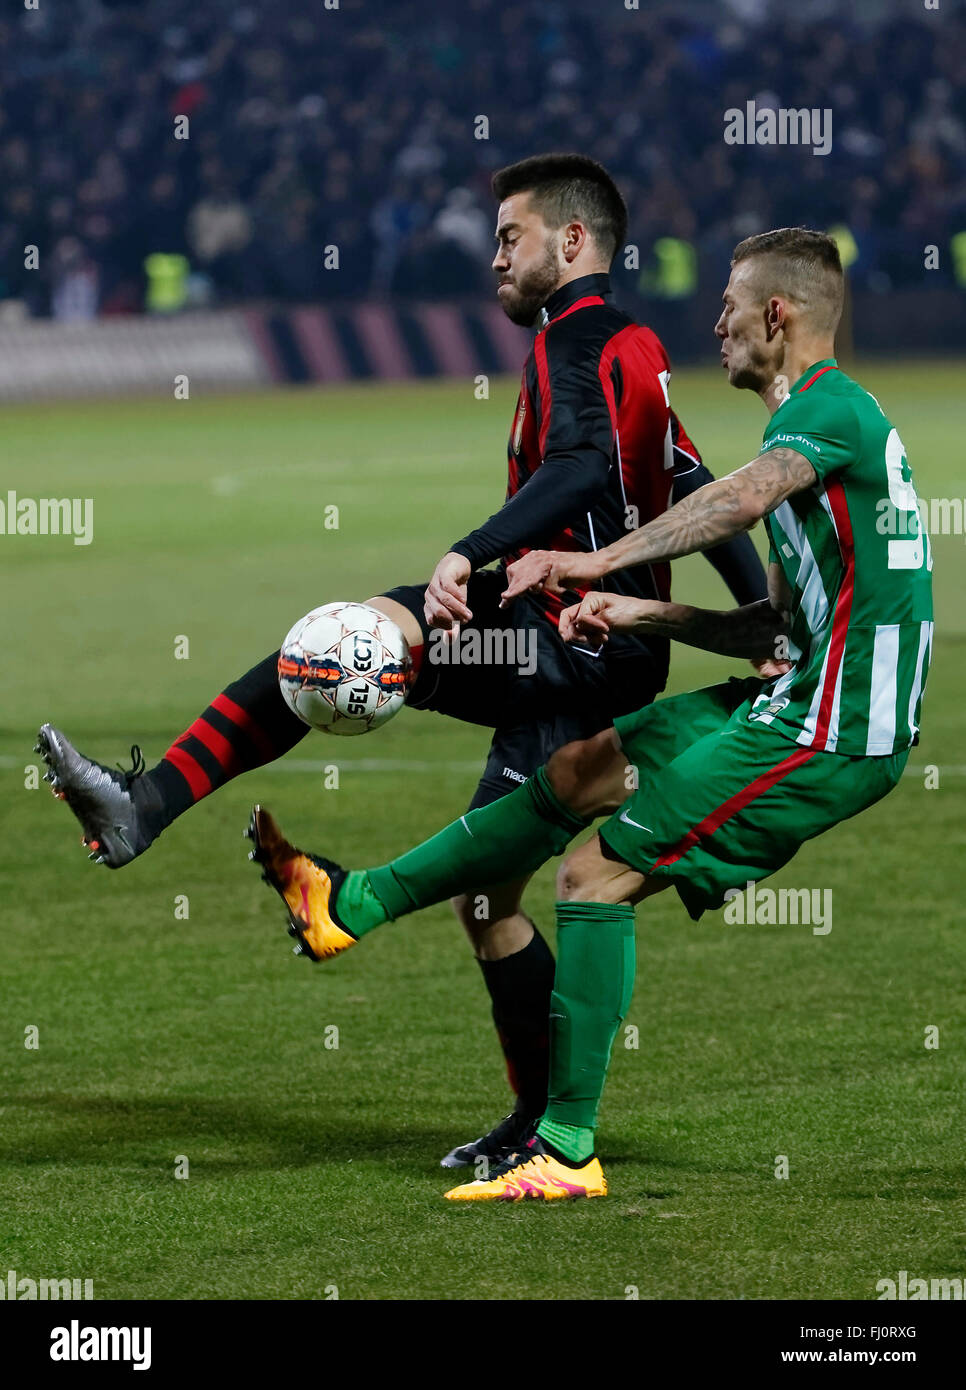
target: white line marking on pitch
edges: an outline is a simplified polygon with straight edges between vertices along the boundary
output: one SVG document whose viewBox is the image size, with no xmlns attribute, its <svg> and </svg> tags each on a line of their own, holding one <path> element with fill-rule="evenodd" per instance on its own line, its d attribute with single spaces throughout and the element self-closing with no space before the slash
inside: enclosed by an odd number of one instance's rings
<svg viewBox="0 0 966 1390">
<path fill-rule="evenodd" d="M 265 765 L 257 771 L 272 773 L 304 773 L 323 774 L 326 768 L 335 765 L 341 770 L 355 770 L 365 772 L 457 772 L 482 771 L 486 757 L 471 761 L 367 759 L 350 759 L 333 757 L 325 760 L 291 759 Z M 0 769 L 22 768 L 30 764 L 30 755 L 19 758 L 9 755 L 0 755 Z"/>
<path fill-rule="evenodd" d="M 392 771 L 405 772 L 447 772 L 481 771 L 485 761 L 484 757 L 474 761 L 436 761 L 373 759 L 343 759 L 334 758 L 325 761 L 295 760 L 281 761 L 265 765 L 259 770 L 263 772 L 275 772 L 322 773 L 326 766 L 337 765 L 340 770 L 374 772 Z"/>
<path fill-rule="evenodd" d="M 360 759 L 333 758 L 327 760 L 289 759 L 267 764 L 256 770 L 265 773 L 305 773 L 322 774 L 326 768 L 335 765 L 339 770 L 369 772 L 404 772 L 421 773 L 445 771 L 458 773 L 482 770 L 486 759 L 459 761 L 428 760 Z M 30 756 L 20 758 L 10 755 L 0 755 L 0 769 L 22 768 L 30 764 Z M 947 765 L 937 764 L 938 776 L 966 777 L 966 765 Z M 907 766 L 903 776 L 924 776 L 926 768 L 918 766 Z"/>
</svg>

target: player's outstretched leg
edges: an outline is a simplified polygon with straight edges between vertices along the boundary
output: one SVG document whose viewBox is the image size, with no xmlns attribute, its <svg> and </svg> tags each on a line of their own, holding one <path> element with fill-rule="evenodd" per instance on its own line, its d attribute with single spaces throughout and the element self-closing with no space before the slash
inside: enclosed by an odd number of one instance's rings
<svg viewBox="0 0 966 1390">
<path fill-rule="evenodd" d="M 92 849 L 91 858 L 111 868 L 120 868 L 145 851 L 169 824 L 191 807 L 236 776 L 276 760 L 297 745 L 310 730 L 288 707 L 279 688 L 276 650 L 227 687 L 174 742 L 157 765 L 145 772 L 139 749 L 131 772 L 121 773 L 82 755 L 60 731 L 45 723 L 39 732 L 37 750 L 43 754 L 55 794 L 67 802 L 82 825 L 84 842 Z M 367 601 L 401 625 L 415 660 L 421 652 L 421 632 L 413 616 L 395 602 L 379 596 Z"/>
<path fill-rule="evenodd" d="M 277 682 L 277 651 L 227 687 L 173 743 L 157 766 L 145 772 L 139 749 L 131 772 L 118 772 L 81 754 L 60 731 L 47 723 L 41 727 L 37 746 L 47 764 L 54 793 L 66 801 L 82 826 L 84 842 L 92 849 L 91 858 L 115 870 L 142 854 L 170 823 L 197 802 L 239 774 L 279 758 L 297 744 L 310 730 L 286 705 Z"/>
<path fill-rule="evenodd" d="M 273 871 L 282 881 L 292 870 L 295 856 L 305 861 L 300 869 L 299 929 L 308 942 L 325 936 L 333 912 L 340 927 L 356 939 L 385 922 L 450 898 L 475 882 L 501 883 L 534 870 L 551 857 L 562 852 L 571 838 L 588 824 L 587 819 L 572 812 L 555 796 L 545 769 L 541 767 L 528 782 L 496 803 L 468 812 L 424 844 L 379 869 L 348 871 L 335 889 L 325 865 L 332 862 L 285 848 L 274 855 Z"/>
<path fill-rule="evenodd" d="M 308 863 L 301 870 L 316 886 L 306 883 L 306 897 L 300 901 L 302 930 L 307 936 L 316 926 L 323 934 L 331 914 L 343 930 L 357 939 L 379 925 L 453 897 L 482 882 L 501 884 L 524 877 L 564 850 L 571 839 L 599 815 L 617 808 L 625 798 L 626 761 L 612 728 L 589 739 L 564 746 L 522 786 L 497 801 L 466 813 L 427 841 L 380 868 L 348 871 L 334 890 L 326 867 L 333 861 L 295 851 L 278 831 L 281 843 L 289 848 L 280 850 L 273 868 L 280 878 L 292 856 L 300 856 Z M 315 902 L 326 905 L 318 920 L 313 914 Z"/>
</svg>

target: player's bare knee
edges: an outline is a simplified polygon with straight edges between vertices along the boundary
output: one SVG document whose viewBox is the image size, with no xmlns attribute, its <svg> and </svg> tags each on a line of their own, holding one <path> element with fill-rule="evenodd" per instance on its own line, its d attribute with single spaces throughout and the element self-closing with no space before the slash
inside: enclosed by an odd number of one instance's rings
<svg viewBox="0 0 966 1390">
<path fill-rule="evenodd" d="M 576 858 L 564 862 L 557 873 L 557 901 L 588 902 L 606 904 L 624 901 L 624 895 L 616 880 L 616 876 L 606 871 L 602 872 Z"/>
<path fill-rule="evenodd" d="M 559 867 L 556 879 L 556 893 L 558 901 L 586 901 L 591 891 L 591 885 L 584 865 L 580 857 L 575 854 L 567 857 Z"/>
</svg>

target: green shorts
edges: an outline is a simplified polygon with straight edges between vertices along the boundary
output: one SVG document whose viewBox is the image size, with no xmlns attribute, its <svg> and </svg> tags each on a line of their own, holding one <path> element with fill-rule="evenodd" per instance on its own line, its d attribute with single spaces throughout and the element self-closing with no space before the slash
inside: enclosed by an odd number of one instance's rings
<svg viewBox="0 0 966 1390">
<path fill-rule="evenodd" d="M 642 873 L 672 881 L 691 917 L 697 921 L 703 911 L 723 906 L 726 892 L 771 875 L 791 859 L 801 844 L 878 801 L 899 782 L 909 750 L 890 756 L 851 756 L 804 748 L 765 725 L 747 722 L 747 712 L 767 681 L 731 679 L 726 683 L 662 700 L 614 721 L 622 748 L 637 771 L 637 788 L 619 810 L 599 828 L 602 841 L 617 857 Z"/>
</svg>

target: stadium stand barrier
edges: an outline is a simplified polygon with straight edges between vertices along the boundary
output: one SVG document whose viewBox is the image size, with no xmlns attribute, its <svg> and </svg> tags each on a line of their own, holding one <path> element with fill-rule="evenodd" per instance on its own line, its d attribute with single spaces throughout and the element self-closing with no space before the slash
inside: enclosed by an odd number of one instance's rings
<svg viewBox="0 0 966 1390">
<path fill-rule="evenodd" d="M 333 383 L 369 379 L 396 380 L 438 376 L 465 378 L 518 372 L 529 348 L 530 333 L 510 323 L 495 302 L 461 303 L 358 303 L 343 307 L 256 308 L 157 315 L 112 316 L 69 324 L 41 318 L 7 325 L 0 337 L 0 401 L 173 392 L 180 377 L 188 379 L 189 390 L 225 391 L 265 387 L 277 383 Z M 896 291 L 889 295 L 861 293 L 853 297 L 854 351 L 860 355 L 893 352 L 917 355 L 937 352 L 936 325 L 941 322 L 946 350 L 959 348 L 966 339 L 966 300 L 937 291 Z M 677 364 L 716 358 L 711 330 L 717 314 L 717 301 L 700 294 L 686 303 L 628 303 L 627 307 L 660 334 Z M 702 339 L 707 350 L 695 351 Z"/>
</svg>

